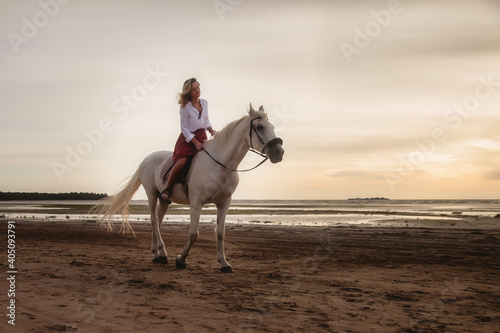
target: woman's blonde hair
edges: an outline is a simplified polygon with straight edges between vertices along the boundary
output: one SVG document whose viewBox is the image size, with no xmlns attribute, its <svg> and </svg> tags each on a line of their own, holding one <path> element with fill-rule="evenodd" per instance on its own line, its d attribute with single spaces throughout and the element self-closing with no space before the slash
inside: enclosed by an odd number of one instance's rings
<svg viewBox="0 0 500 333">
<path fill-rule="evenodd" d="M 196 82 L 198 82 L 196 78 L 195 79 L 194 77 L 189 79 L 184 82 L 182 92 L 178 94 L 178 104 L 182 107 L 183 107 L 191 100 L 191 96 L 190 93 L 192 85 Z"/>
</svg>

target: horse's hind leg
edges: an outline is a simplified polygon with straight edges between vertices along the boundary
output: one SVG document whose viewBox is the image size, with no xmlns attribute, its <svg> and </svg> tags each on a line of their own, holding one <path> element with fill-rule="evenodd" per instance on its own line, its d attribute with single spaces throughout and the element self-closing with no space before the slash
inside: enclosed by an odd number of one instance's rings
<svg viewBox="0 0 500 333">
<path fill-rule="evenodd" d="M 164 257 L 165 259 L 165 264 L 166 262 L 167 254 L 164 242 L 161 237 L 161 230 L 163 219 L 168 209 L 170 204 L 166 201 L 160 200 L 160 202 L 158 210 L 158 232 L 159 242 L 157 242 L 158 247 L 159 255 L 160 258 Z"/>
<path fill-rule="evenodd" d="M 153 263 L 167 263 L 167 254 L 165 250 L 165 245 L 161 237 L 160 232 L 160 225 L 158 217 L 157 206 L 157 199 L 154 195 L 148 198 L 150 211 L 151 215 L 150 216 L 152 228 L 152 241 L 151 250 L 153 254 Z"/>
</svg>

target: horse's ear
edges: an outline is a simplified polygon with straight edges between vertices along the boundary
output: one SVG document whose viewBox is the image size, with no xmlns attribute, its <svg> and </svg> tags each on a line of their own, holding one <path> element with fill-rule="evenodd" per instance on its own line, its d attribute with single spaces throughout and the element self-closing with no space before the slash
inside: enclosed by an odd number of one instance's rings
<svg viewBox="0 0 500 333">
<path fill-rule="evenodd" d="M 264 109 L 262 104 L 259 108 L 259 112 L 260 111 L 264 112 Z"/>
<path fill-rule="evenodd" d="M 256 112 L 253 108 L 252 104 L 250 102 L 249 114 L 252 116 L 254 116 Z"/>
</svg>

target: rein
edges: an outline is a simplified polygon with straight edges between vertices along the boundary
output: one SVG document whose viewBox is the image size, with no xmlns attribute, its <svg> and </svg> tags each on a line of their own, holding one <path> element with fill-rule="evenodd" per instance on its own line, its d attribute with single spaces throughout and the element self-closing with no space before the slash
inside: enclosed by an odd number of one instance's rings
<svg viewBox="0 0 500 333">
<path fill-rule="evenodd" d="M 264 149 L 275 144 L 280 143 L 282 144 L 282 139 L 278 138 L 271 139 L 269 142 L 265 143 L 254 128 L 253 123 L 256 119 L 260 119 L 263 117 L 257 117 L 252 119 L 250 123 L 249 135 L 250 137 L 250 146 L 249 151 L 250 151 L 264 158 L 262 161 L 252 168 L 242 170 L 236 169 L 231 168 L 225 165 L 216 159 L 203 147 L 203 151 L 205 151 L 209 157 L 213 160 L 218 164 L 228 170 L 235 172 L 247 172 L 255 169 L 261 165 L 269 159 L 267 155 L 263 153 Z M 253 147 L 252 132 L 254 132 L 259 140 L 264 146 L 262 150 L 263 151 L 259 151 L 254 148 Z"/>
<path fill-rule="evenodd" d="M 227 166 L 220 162 L 216 159 L 204 148 L 203 147 L 203 151 L 205 151 L 210 158 L 218 164 L 228 170 L 235 172 L 247 172 L 255 169 L 261 165 L 268 160 L 268 157 L 266 155 L 264 158 L 261 162 L 254 167 L 252 168 L 242 170 L 236 169 L 231 168 Z M 256 153 L 262 156 L 259 152 L 251 150 L 251 151 Z"/>
</svg>

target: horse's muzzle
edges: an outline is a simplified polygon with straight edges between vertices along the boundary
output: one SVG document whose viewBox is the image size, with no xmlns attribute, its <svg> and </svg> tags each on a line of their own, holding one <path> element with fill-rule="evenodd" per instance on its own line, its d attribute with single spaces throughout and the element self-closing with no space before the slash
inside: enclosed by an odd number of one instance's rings
<svg viewBox="0 0 500 333">
<path fill-rule="evenodd" d="M 282 139 L 277 137 L 271 140 L 266 144 L 267 150 L 267 154 L 269 158 L 272 163 L 277 163 L 282 161 L 284 153 L 284 149 L 282 147 L 283 143 Z"/>
</svg>

